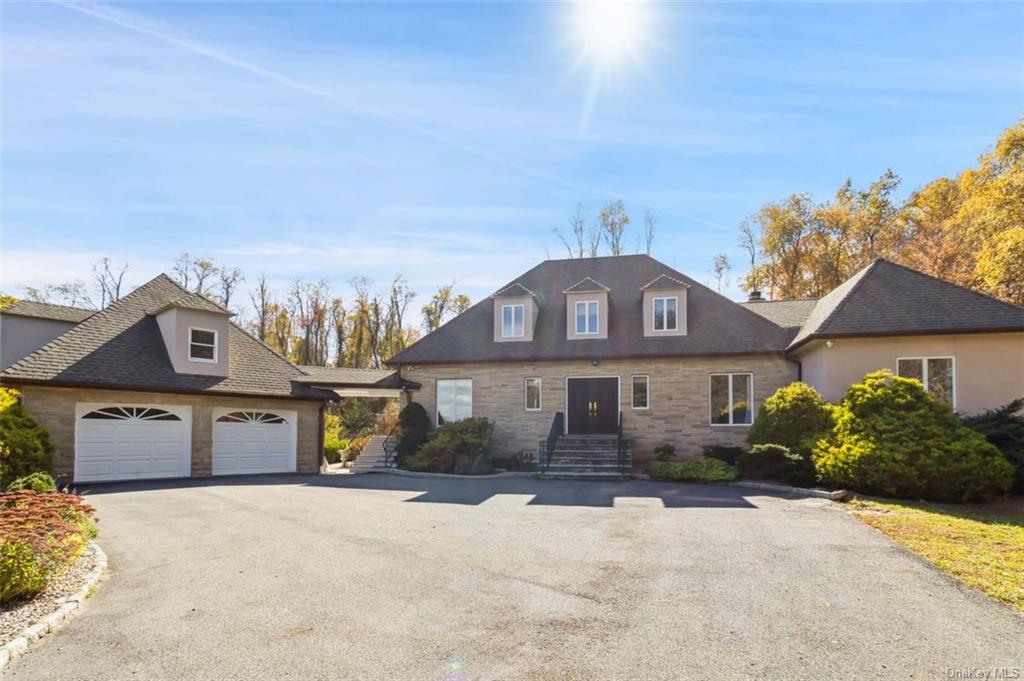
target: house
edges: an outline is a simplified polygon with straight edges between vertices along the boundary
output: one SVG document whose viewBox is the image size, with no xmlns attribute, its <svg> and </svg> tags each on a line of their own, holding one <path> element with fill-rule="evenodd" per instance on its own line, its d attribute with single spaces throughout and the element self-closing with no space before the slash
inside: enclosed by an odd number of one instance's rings
<svg viewBox="0 0 1024 681">
<path fill-rule="evenodd" d="M 55 472 L 62 480 L 89 481 L 291 471 L 317 472 L 321 459 L 321 406 L 337 394 L 313 383 L 331 383 L 329 376 L 317 381 L 231 322 L 231 312 L 202 296 L 187 291 L 163 274 L 100 311 L 87 314 L 61 311 L 64 330 L 54 325 L 17 341 L 17 351 L 44 342 L 0 373 L 0 383 L 20 389 L 25 408 L 48 430 L 57 448 Z M 19 303 L 4 313 L 4 332 L 11 331 L 10 320 L 34 313 L 33 319 L 59 313 L 36 304 Z"/>
<path fill-rule="evenodd" d="M 0 310 L 0 370 L 5 369 L 18 360 L 61 335 L 94 313 L 95 310 L 23 300 Z"/>
<path fill-rule="evenodd" d="M 554 425 L 564 439 L 617 434 L 620 426 L 637 460 L 648 458 L 656 445 L 670 442 L 681 455 L 695 455 L 706 444 L 741 445 L 762 401 L 780 387 L 802 378 L 834 401 L 868 372 L 884 368 L 921 379 L 932 393 L 964 411 L 980 411 L 1024 394 L 1024 309 L 878 259 L 824 298 L 811 301 L 732 301 L 647 255 L 545 261 L 389 360 L 401 378 L 421 385 L 410 397 L 423 404 L 436 423 L 480 415 L 494 421 L 499 456 L 535 451 Z"/>
</svg>

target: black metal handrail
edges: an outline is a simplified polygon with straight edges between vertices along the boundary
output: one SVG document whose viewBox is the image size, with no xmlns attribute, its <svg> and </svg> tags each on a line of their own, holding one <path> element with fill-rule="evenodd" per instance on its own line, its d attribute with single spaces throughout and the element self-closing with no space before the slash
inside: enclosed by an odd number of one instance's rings
<svg viewBox="0 0 1024 681">
<path fill-rule="evenodd" d="M 617 445 L 618 467 L 620 474 L 624 476 L 630 472 L 626 470 L 627 465 L 625 453 L 623 434 L 622 413 L 620 412 L 618 416 L 617 437 Z"/>
<path fill-rule="evenodd" d="M 397 422 L 387 434 L 383 443 L 384 453 L 385 451 L 384 468 L 396 467 L 397 463 L 396 459 L 398 439 L 396 435 L 399 425 Z"/>
<path fill-rule="evenodd" d="M 558 439 L 562 435 L 564 428 L 564 416 L 563 412 L 555 412 L 546 441 L 543 444 L 538 463 L 538 467 L 540 472 L 546 471 L 550 464 Z"/>
</svg>

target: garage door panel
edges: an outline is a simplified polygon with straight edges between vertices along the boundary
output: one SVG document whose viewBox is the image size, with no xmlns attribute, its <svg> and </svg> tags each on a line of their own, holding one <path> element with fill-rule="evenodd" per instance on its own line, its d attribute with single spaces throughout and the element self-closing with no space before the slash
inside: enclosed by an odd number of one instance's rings
<svg viewBox="0 0 1024 681">
<path fill-rule="evenodd" d="M 234 408 L 223 408 L 214 411 L 213 442 L 213 471 L 215 475 L 249 473 L 291 472 L 296 469 L 296 412 L 286 411 L 259 411 Z"/>
<path fill-rule="evenodd" d="M 81 481 L 122 480 L 189 476 L 191 469 L 191 408 L 178 406 L 144 405 L 118 405 L 81 403 L 76 406 L 76 431 L 75 480 Z"/>
</svg>

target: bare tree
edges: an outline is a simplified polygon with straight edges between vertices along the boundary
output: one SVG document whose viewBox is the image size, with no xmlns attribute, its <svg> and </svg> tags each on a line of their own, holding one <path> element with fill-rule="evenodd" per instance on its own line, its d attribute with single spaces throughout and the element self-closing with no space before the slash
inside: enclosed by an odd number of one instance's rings
<svg viewBox="0 0 1024 681">
<path fill-rule="evenodd" d="M 265 275 L 261 275 L 258 281 L 257 287 L 255 291 L 251 291 L 249 295 L 255 312 L 255 328 L 257 336 L 261 342 L 267 342 L 267 338 L 272 320 L 273 302 L 273 297 Z"/>
<path fill-rule="evenodd" d="M 224 307 L 228 307 L 230 303 L 231 297 L 240 282 L 245 279 L 240 269 L 236 268 L 221 267 L 218 273 L 220 288 L 220 302 Z"/>
<path fill-rule="evenodd" d="M 103 257 L 98 263 L 93 266 L 93 276 L 99 292 L 101 309 L 120 299 L 121 295 L 124 277 L 130 265 L 126 262 L 119 268 L 113 265 L 109 257 Z"/>
<path fill-rule="evenodd" d="M 331 301 L 330 314 L 330 323 L 332 328 L 335 347 L 334 353 L 335 355 L 334 361 L 336 367 L 341 367 L 345 365 L 345 352 L 347 337 L 346 329 L 347 321 L 347 312 L 341 298 L 335 298 Z"/>
<path fill-rule="evenodd" d="M 327 338 L 328 332 L 327 322 L 329 291 L 326 281 L 311 283 L 297 279 L 293 282 L 289 295 L 289 301 L 293 315 L 293 323 L 297 327 L 299 336 L 295 355 L 297 363 L 309 365 L 326 365 L 328 346 Z"/>
<path fill-rule="evenodd" d="M 602 237 L 602 233 L 597 227 L 591 227 L 587 233 L 587 251 L 588 257 L 597 257 L 599 254 Z"/>
<path fill-rule="evenodd" d="M 188 252 L 182 252 L 175 261 L 172 267 L 172 271 L 177 281 L 186 289 L 190 289 L 192 269 L 192 258 Z"/>
<path fill-rule="evenodd" d="M 24 287 L 25 298 L 36 302 L 53 303 L 75 307 L 95 308 L 95 304 L 89 295 L 86 282 L 82 280 L 75 280 L 54 285 L 50 284 L 46 285 L 41 289 L 33 287 Z"/>
<path fill-rule="evenodd" d="M 457 294 L 453 293 L 454 283 L 441 286 L 433 296 L 430 302 L 421 309 L 424 317 L 424 328 L 428 333 L 437 329 L 451 316 L 455 316 L 464 312 L 470 307 L 470 299 L 464 294 Z"/>
<path fill-rule="evenodd" d="M 581 204 L 577 204 L 575 209 L 569 220 L 570 226 L 570 235 L 571 241 L 564 235 L 559 228 L 555 227 L 553 231 L 567 250 L 570 258 L 583 258 L 585 253 L 586 235 L 586 225 L 585 212 Z"/>
<path fill-rule="evenodd" d="M 645 251 L 647 255 L 651 255 L 653 243 L 655 237 L 656 227 L 656 220 L 654 216 L 649 210 L 645 210 L 644 215 L 644 231 Z"/>
<path fill-rule="evenodd" d="M 619 199 L 615 199 L 602 208 L 599 215 L 599 222 L 602 235 L 609 248 L 611 255 L 622 255 L 625 249 L 624 240 L 625 231 L 630 223 L 630 216 L 626 213 L 623 202 Z"/>
<path fill-rule="evenodd" d="M 192 261 L 191 266 L 192 274 L 195 281 L 194 288 L 194 292 L 201 295 L 209 296 L 208 282 L 212 281 L 217 274 L 219 270 L 215 263 L 210 259 L 197 258 Z"/>
<path fill-rule="evenodd" d="M 717 292 L 721 293 L 723 285 L 728 286 L 729 282 L 728 274 L 732 266 L 726 254 L 722 253 L 714 256 L 712 269 L 712 273 L 716 281 Z"/>
</svg>

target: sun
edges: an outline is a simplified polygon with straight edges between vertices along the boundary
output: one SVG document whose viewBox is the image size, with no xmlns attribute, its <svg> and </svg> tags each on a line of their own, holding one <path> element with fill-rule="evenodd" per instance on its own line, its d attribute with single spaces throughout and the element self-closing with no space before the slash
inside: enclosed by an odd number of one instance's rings
<svg viewBox="0 0 1024 681">
<path fill-rule="evenodd" d="M 602 68 L 618 67 L 631 60 L 639 60 L 643 49 L 651 42 L 651 10 L 648 3 L 590 0 L 574 3 L 571 21 L 574 41 L 578 44 L 581 56 L 594 66 Z"/>
</svg>

